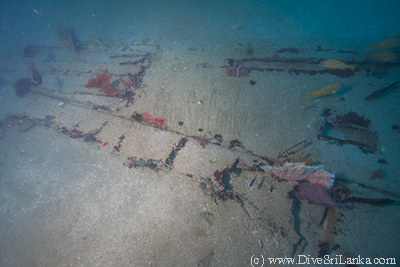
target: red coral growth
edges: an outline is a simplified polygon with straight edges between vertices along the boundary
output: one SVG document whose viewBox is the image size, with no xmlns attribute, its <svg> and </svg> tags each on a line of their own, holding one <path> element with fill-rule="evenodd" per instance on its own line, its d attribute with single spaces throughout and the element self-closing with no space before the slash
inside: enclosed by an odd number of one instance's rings
<svg viewBox="0 0 400 267">
<path fill-rule="evenodd" d="M 103 92 L 107 95 L 113 95 L 118 92 L 116 88 L 110 86 L 111 80 L 111 75 L 106 72 L 104 72 L 97 75 L 96 78 L 92 78 L 88 80 L 87 84 L 85 84 L 85 87 L 88 88 L 93 88 L 95 87 L 103 90 Z"/>
<path fill-rule="evenodd" d="M 215 181 L 218 181 L 216 182 L 220 181 L 221 177 L 222 177 L 222 173 L 220 171 L 216 170 L 214 173 Z"/>
<path fill-rule="evenodd" d="M 250 69 L 247 68 L 243 66 L 243 62 L 241 61 L 234 61 L 235 65 L 227 65 L 226 68 L 227 72 L 226 72 L 228 77 L 234 77 L 238 78 L 244 76 L 248 76 Z"/>
<path fill-rule="evenodd" d="M 202 147 L 203 148 L 205 148 L 205 145 L 209 143 L 209 140 L 204 137 L 198 136 L 192 136 L 194 140 L 198 141 Z"/>
<path fill-rule="evenodd" d="M 153 117 L 153 115 L 151 114 L 146 113 L 148 112 L 144 112 L 142 115 L 142 116 L 147 118 L 151 121 L 161 126 L 163 125 L 163 123 L 168 119 L 161 117 Z"/>
<path fill-rule="evenodd" d="M 221 199 L 225 199 L 230 198 L 231 195 L 229 191 L 225 190 L 223 190 L 218 193 L 218 197 Z"/>
</svg>

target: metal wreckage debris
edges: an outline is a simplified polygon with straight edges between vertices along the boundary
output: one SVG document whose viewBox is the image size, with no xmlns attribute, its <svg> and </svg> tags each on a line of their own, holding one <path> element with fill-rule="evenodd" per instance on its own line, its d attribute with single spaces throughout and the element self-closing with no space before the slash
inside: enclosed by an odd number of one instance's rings
<svg viewBox="0 0 400 267">
<path fill-rule="evenodd" d="M 377 137 L 375 133 L 370 130 L 371 120 L 352 111 L 350 111 L 344 114 L 339 113 L 334 110 L 328 108 L 324 108 L 321 115 L 324 120 L 323 124 L 320 128 L 317 135 L 317 139 L 328 141 L 329 143 L 341 146 L 346 145 L 352 145 L 356 146 L 364 153 L 375 153 L 377 150 Z"/>
</svg>

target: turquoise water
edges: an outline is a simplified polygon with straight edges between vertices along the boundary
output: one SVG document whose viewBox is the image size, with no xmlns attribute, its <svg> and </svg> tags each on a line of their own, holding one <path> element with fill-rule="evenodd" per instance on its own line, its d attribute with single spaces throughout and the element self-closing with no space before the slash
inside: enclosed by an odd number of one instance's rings
<svg viewBox="0 0 400 267">
<path fill-rule="evenodd" d="M 395 43 L 400 34 L 400 3 L 396 1 L 140 1 L 5 1 L 1 2 L 0 142 L 1 266 L 253 266 L 262 266 L 255 258 L 264 259 L 264 265 L 275 265 L 268 258 L 292 258 L 312 266 L 340 266 L 347 259 L 365 258 L 378 259 L 399 262 L 399 201 L 400 197 L 399 158 L 399 64 L 400 46 Z M 321 168 L 326 176 L 336 175 L 334 185 L 316 181 L 314 174 L 280 174 L 261 167 L 282 168 L 290 161 L 311 165 L 308 171 Z M 109 82 L 119 94 L 107 96 L 105 88 L 85 86 L 92 79 L 105 72 L 111 76 Z M 20 77 L 32 82 L 29 90 L 18 97 L 15 83 Z M 321 66 L 321 61 L 333 58 L 356 68 Z M 367 47 L 393 37 L 391 44 L 362 51 Z M 42 79 L 40 86 L 32 80 L 32 70 L 38 71 Z M 36 47 L 39 53 L 29 56 L 24 50 L 28 46 Z M 342 83 L 333 91 L 318 91 L 334 83 Z M 64 38 L 61 29 L 76 37 L 72 43 Z M 320 263 L 314 259 L 324 256 L 333 260 Z M 385 57 L 371 54 L 387 50 Z M 306 98 L 311 91 L 318 93 Z"/>
</svg>

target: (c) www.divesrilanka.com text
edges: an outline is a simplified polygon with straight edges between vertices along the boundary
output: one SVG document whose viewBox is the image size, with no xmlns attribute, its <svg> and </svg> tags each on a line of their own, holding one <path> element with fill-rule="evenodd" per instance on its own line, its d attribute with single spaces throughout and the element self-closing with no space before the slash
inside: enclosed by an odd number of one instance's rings
<svg viewBox="0 0 400 267">
<path fill-rule="evenodd" d="M 371 265 L 371 264 L 380 265 L 396 265 L 396 258 L 376 258 L 362 257 L 360 256 L 352 258 L 345 258 L 341 255 L 337 255 L 333 256 L 327 255 L 321 258 L 315 258 L 308 255 L 299 255 L 295 258 L 267 258 L 267 262 L 270 264 L 280 264 L 287 265 L 294 264 L 298 265 L 313 264 L 319 264 L 317 265 L 328 264 L 342 265 L 351 264 L 362 265 L 366 264 Z"/>
</svg>

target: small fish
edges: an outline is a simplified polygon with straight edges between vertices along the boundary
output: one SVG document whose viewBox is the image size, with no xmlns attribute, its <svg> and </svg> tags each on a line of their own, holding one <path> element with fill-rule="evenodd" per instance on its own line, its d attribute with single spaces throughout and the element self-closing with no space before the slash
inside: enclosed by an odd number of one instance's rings
<svg viewBox="0 0 400 267">
<path fill-rule="evenodd" d="M 367 47 L 362 51 L 367 51 L 371 49 L 379 49 L 384 48 L 395 47 L 400 45 L 400 37 L 393 37 L 384 40 L 376 44 Z"/>
<path fill-rule="evenodd" d="M 248 186 L 250 189 L 252 187 L 257 177 L 257 174 L 251 181 Z"/>
<path fill-rule="evenodd" d="M 329 94 L 330 93 L 334 93 L 343 88 L 343 84 L 339 82 L 337 82 L 332 84 L 331 84 L 315 92 L 310 92 L 304 97 L 307 98 L 313 96 L 317 97 L 323 95 Z"/>
<path fill-rule="evenodd" d="M 347 69 L 355 70 L 355 65 L 349 65 L 344 63 L 344 62 L 337 60 L 331 59 L 327 59 L 329 60 L 325 60 L 319 63 L 318 66 L 323 67 L 329 68 L 332 69 Z"/>
<path fill-rule="evenodd" d="M 368 55 L 369 58 L 374 59 L 380 62 L 396 62 L 397 54 L 391 51 L 385 50 L 381 51 L 379 51 L 375 53 Z"/>
<path fill-rule="evenodd" d="M 43 14 L 35 9 L 36 8 L 31 9 L 33 10 L 33 12 L 41 16 L 43 16 Z"/>
</svg>

